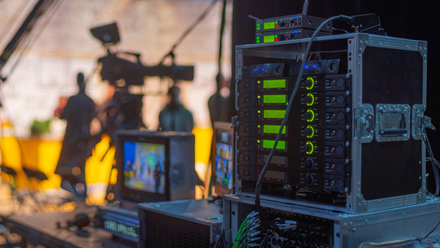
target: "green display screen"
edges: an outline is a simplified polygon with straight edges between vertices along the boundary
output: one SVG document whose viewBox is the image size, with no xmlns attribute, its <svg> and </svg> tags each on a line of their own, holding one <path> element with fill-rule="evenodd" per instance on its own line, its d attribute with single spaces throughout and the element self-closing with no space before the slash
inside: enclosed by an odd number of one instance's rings
<svg viewBox="0 0 440 248">
<path fill-rule="evenodd" d="M 263 24 L 264 29 L 271 29 L 275 28 L 275 22 L 267 22 Z"/>
<path fill-rule="evenodd" d="M 274 42 L 275 40 L 275 35 L 270 35 L 268 36 L 263 36 L 263 42 L 265 43 Z"/>
<path fill-rule="evenodd" d="M 272 149 L 274 147 L 275 141 L 273 140 L 264 140 L 262 141 L 263 143 L 263 148 Z M 286 141 L 279 141 L 277 145 L 276 149 L 285 150 L 286 148 Z"/>
<path fill-rule="evenodd" d="M 263 103 L 286 103 L 286 95 L 264 95 L 263 98 Z"/>
<path fill-rule="evenodd" d="M 278 133 L 280 129 L 280 125 L 263 125 L 263 133 L 268 134 L 276 134 Z M 283 129 L 282 134 L 286 134 L 286 126 L 284 126 Z"/>
<path fill-rule="evenodd" d="M 284 118 L 285 114 L 286 111 L 284 110 L 264 110 L 263 113 L 263 118 L 273 118 L 280 119 Z"/>
<path fill-rule="evenodd" d="M 284 79 L 279 79 L 275 80 L 263 80 L 263 87 L 264 89 L 275 88 L 286 88 L 286 80 Z"/>
</svg>

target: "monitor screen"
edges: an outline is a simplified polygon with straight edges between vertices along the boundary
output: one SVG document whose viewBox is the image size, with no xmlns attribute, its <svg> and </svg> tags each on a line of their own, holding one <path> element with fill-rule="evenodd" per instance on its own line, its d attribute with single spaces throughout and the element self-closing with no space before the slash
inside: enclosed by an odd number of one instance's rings
<svg viewBox="0 0 440 248">
<path fill-rule="evenodd" d="M 165 145 L 163 144 L 136 142 L 125 141 L 123 145 L 124 178 L 124 186 L 130 189 L 152 193 L 165 194 Z"/>
<path fill-rule="evenodd" d="M 233 189 L 234 183 L 234 177 L 235 173 L 233 163 L 233 146 L 234 142 L 233 137 L 233 129 L 231 129 L 231 123 L 214 122 L 214 127 L 213 160 L 213 176 L 212 180 L 216 191 L 225 194 L 229 193 Z"/>
</svg>

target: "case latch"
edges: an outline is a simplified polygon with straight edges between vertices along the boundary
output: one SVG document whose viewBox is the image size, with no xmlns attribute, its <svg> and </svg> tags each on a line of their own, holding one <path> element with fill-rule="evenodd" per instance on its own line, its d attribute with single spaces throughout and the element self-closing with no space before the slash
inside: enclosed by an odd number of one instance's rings
<svg viewBox="0 0 440 248">
<path fill-rule="evenodd" d="M 368 143 L 372 141 L 374 137 L 374 110 L 372 105 L 370 104 L 361 104 L 358 106 L 360 107 L 355 110 L 355 121 L 356 125 L 355 130 L 355 135 L 359 140 L 362 143 Z"/>
<path fill-rule="evenodd" d="M 404 141 L 409 140 L 411 135 L 410 131 L 411 129 L 411 120 L 410 116 L 411 112 L 411 107 L 407 104 L 376 104 L 376 126 L 375 130 L 376 138 L 375 136 L 377 142 Z"/>
<path fill-rule="evenodd" d="M 422 104 L 415 104 L 412 109 L 412 135 L 413 139 L 417 140 L 421 140 L 422 138 L 423 129 L 425 128 L 429 128 L 433 130 L 436 130 L 435 126 L 431 123 L 431 118 L 427 116 L 424 116 L 424 111 L 426 110 L 426 106 Z"/>
</svg>

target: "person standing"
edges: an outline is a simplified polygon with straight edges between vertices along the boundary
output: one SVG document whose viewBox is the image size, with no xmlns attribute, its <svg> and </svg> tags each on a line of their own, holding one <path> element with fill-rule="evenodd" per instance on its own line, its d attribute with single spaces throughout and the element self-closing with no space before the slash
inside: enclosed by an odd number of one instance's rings
<svg viewBox="0 0 440 248">
<path fill-rule="evenodd" d="M 188 132 L 192 132 L 194 126 L 194 122 L 192 113 L 181 104 L 179 99 L 180 93 L 180 88 L 176 86 L 172 86 L 169 90 L 167 95 L 168 99 L 168 102 L 164 109 L 159 113 L 159 128 L 163 131 Z"/>
<path fill-rule="evenodd" d="M 229 86 L 227 81 L 222 74 L 216 74 L 216 84 L 217 88 L 215 93 L 209 98 L 208 102 L 208 106 L 212 127 L 214 127 L 213 123 L 217 121 L 227 122 L 231 122 L 229 111 L 229 96 L 222 96 L 222 89 Z"/>
<path fill-rule="evenodd" d="M 90 133 L 90 125 L 96 113 L 95 108 L 95 104 L 91 98 L 85 93 L 85 82 L 83 73 L 77 73 L 77 82 L 79 89 L 79 93 L 70 97 L 65 106 L 63 111 L 60 116 L 61 119 L 65 119 L 67 123 L 61 151 L 55 174 L 62 176 L 62 187 L 70 191 L 69 186 L 73 188 L 73 192 L 80 198 L 85 200 L 87 192 L 84 171 L 86 159 L 91 155 L 94 143 L 92 140 L 92 136 Z"/>
</svg>

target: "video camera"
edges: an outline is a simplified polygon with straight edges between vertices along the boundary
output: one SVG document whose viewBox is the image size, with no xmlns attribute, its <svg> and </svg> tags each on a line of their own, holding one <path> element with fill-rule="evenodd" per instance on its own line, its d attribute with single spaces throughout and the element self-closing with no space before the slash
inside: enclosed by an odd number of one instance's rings
<svg viewBox="0 0 440 248">
<path fill-rule="evenodd" d="M 155 66 L 146 66 L 141 63 L 140 58 L 140 54 L 125 52 L 111 53 L 109 47 L 121 41 L 116 23 L 110 24 L 90 29 L 93 36 L 102 42 L 103 46 L 107 48 L 108 55 L 100 58 L 98 62 L 102 63 L 101 76 L 103 80 L 108 80 L 110 84 L 117 86 L 117 81 L 123 79 L 126 85 L 142 85 L 144 82 L 143 78 L 146 76 L 151 76 L 168 77 L 174 80 L 192 81 L 194 78 L 194 66 L 179 66 L 174 64 L 170 66 L 162 65 L 161 63 Z M 122 53 L 135 56 L 138 60 L 134 63 L 117 56 Z"/>
</svg>

